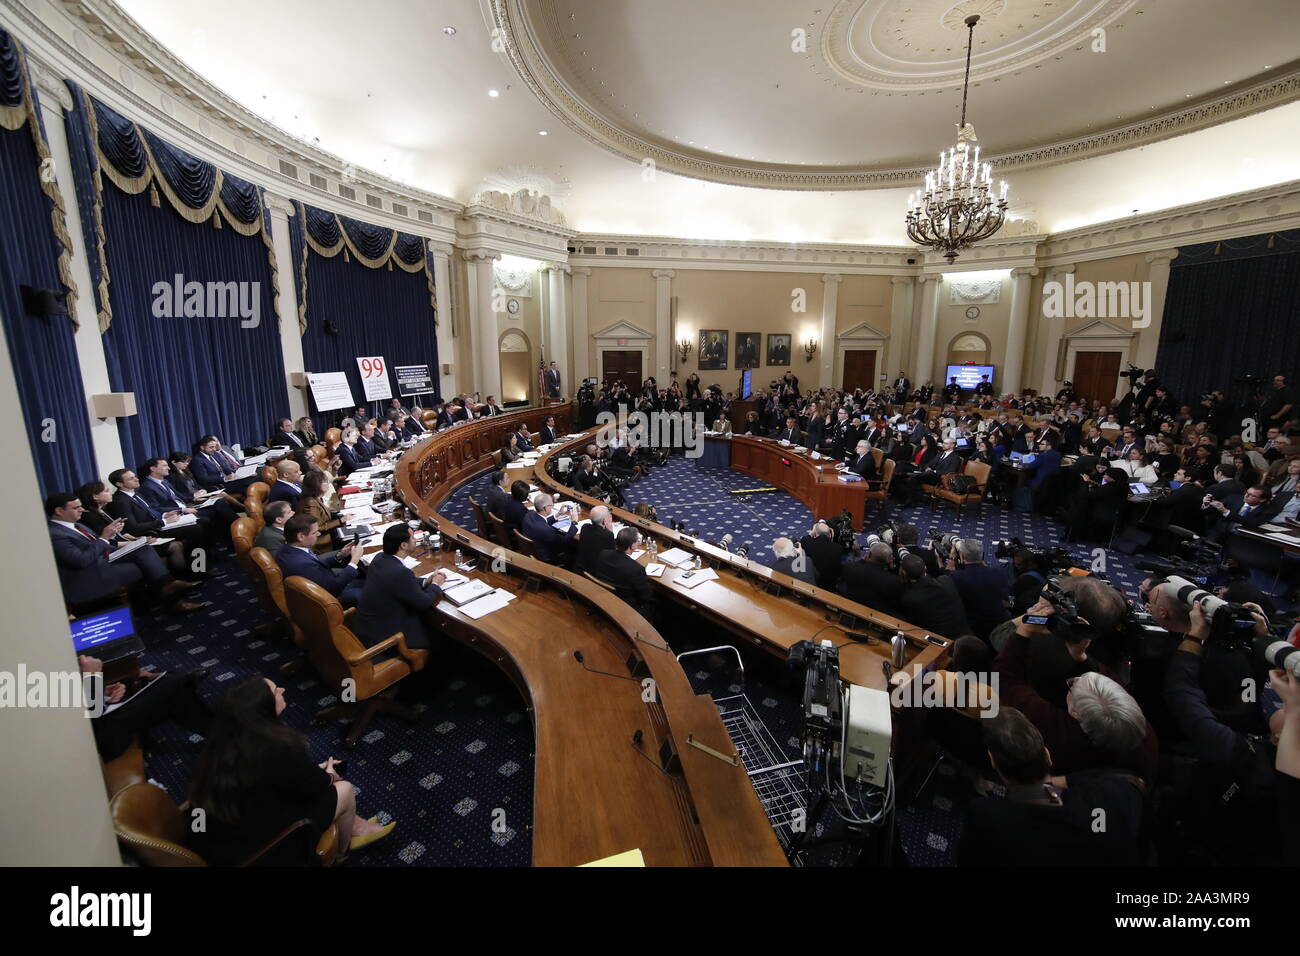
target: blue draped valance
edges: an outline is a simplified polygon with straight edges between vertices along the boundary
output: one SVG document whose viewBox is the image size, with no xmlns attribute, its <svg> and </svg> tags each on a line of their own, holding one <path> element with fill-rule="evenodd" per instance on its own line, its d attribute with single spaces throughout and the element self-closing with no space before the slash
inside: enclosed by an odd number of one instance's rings
<svg viewBox="0 0 1300 956">
<path fill-rule="evenodd" d="M 26 72 L 23 67 L 22 60 L 18 44 L 6 31 L 0 31 L 0 107 L 18 108 L 23 105 L 26 86 Z"/>
<path fill-rule="evenodd" d="M 112 323 L 112 309 L 108 291 L 110 278 L 104 246 L 103 205 L 103 177 L 129 195 L 149 191 L 150 201 L 156 208 L 164 197 L 182 218 L 193 223 L 211 223 L 215 229 L 228 227 L 245 236 L 262 235 L 273 276 L 277 276 L 274 250 L 262 188 L 228 173 L 171 144 L 91 97 L 70 81 L 75 107 L 68 115 L 69 144 L 77 171 L 78 199 L 88 214 L 83 217 L 101 331 L 106 331 Z M 278 294 L 273 302 L 278 317 Z"/>
<path fill-rule="evenodd" d="M 373 269 L 386 268 L 391 272 L 394 261 L 400 269 L 410 273 L 424 272 L 431 306 L 436 321 L 436 302 L 432 256 L 422 237 L 367 223 L 296 201 L 295 245 L 301 248 L 298 270 L 299 324 L 301 333 L 305 334 L 308 327 L 307 268 L 309 252 L 313 252 L 325 258 L 332 258 L 341 254 L 348 263 L 354 258 L 362 265 Z"/>
<path fill-rule="evenodd" d="M 1201 263 L 1230 261 L 1268 256 L 1293 254 L 1300 250 L 1300 228 L 1180 247 L 1179 254 L 1171 263 L 1171 268 L 1180 268 Z"/>
</svg>

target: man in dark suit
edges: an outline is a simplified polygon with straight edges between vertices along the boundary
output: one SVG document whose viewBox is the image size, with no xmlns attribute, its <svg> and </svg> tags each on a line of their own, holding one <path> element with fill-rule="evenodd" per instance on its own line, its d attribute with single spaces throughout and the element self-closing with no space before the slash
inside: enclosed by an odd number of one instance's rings
<svg viewBox="0 0 1300 956">
<path fill-rule="evenodd" d="M 385 450 L 376 439 L 376 432 L 373 425 L 366 424 L 359 427 L 359 436 L 355 446 L 355 451 L 360 459 L 369 460 L 381 455 Z"/>
<path fill-rule="evenodd" d="M 518 449 L 522 452 L 534 450 L 535 446 L 533 441 L 533 437 L 529 432 L 525 423 L 520 423 L 519 427 L 516 433 Z"/>
<path fill-rule="evenodd" d="M 963 463 L 955 448 L 955 440 L 950 438 L 943 442 L 940 454 L 936 456 L 929 469 L 921 472 L 914 472 L 905 476 L 906 506 L 913 506 L 919 503 L 922 486 L 941 486 L 945 475 L 959 473 L 962 469 Z"/>
<path fill-rule="evenodd" d="M 196 451 L 191 462 L 191 473 L 197 483 L 206 490 L 222 490 L 235 495 L 242 494 L 250 484 L 257 480 L 255 475 L 240 479 L 233 478 L 241 465 L 228 450 L 223 448 L 218 437 L 214 435 L 204 435 L 196 445 Z"/>
<path fill-rule="evenodd" d="M 1237 467 L 1232 464 L 1220 464 L 1214 468 L 1214 483 L 1205 488 L 1205 493 L 1215 500 L 1226 502 L 1234 499 L 1238 499 L 1238 508 L 1247 490 L 1245 486 L 1237 477 Z"/>
<path fill-rule="evenodd" d="M 910 380 L 906 376 L 904 372 L 900 370 L 899 374 L 893 385 L 895 391 L 896 399 L 903 399 L 910 392 L 911 386 Z"/>
<path fill-rule="evenodd" d="M 1067 522 L 1067 538 L 1080 540 L 1092 525 L 1101 523 L 1102 518 L 1108 520 L 1113 524 L 1116 516 L 1123 507 L 1129 493 L 1128 484 L 1129 477 L 1118 469 L 1104 468 L 1097 474 L 1082 474 L 1081 485 L 1074 493 Z"/>
<path fill-rule="evenodd" d="M 1290 493 L 1274 498 L 1268 488 L 1255 486 L 1247 489 L 1243 496 L 1222 501 L 1205 496 L 1204 507 L 1218 512 L 1220 518 L 1206 535 L 1213 540 L 1223 541 L 1229 533 L 1239 528 L 1256 528 L 1272 520 L 1290 497 Z"/>
<path fill-rule="evenodd" d="M 569 476 L 569 485 L 582 493 L 590 494 L 597 485 L 599 480 L 594 468 L 594 462 L 588 455 L 582 455 L 574 463 Z"/>
<path fill-rule="evenodd" d="M 818 587 L 832 590 L 836 590 L 841 575 L 843 556 L 843 549 L 835 542 L 832 530 L 826 522 L 818 521 L 808 534 L 801 539 L 800 546 L 813 565 L 815 581 Z"/>
<path fill-rule="evenodd" d="M 1060 473 L 1062 456 L 1057 449 L 1057 439 L 1054 433 L 1048 431 L 1038 445 L 1040 450 L 1029 464 L 1023 466 L 1024 470 L 1030 473 L 1026 486 L 1032 495 L 1036 509 L 1042 505 L 1042 497 L 1048 487 L 1049 480 Z"/>
<path fill-rule="evenodd" d="M 541 445 L 548 445 L 557 441 L 559 437 L 554 416 L 547 416 L 539 434 L 539 440 Z"/>
<path fill-rule="evenodd" d="M 318 556 L 313 550 L 320 536 L 318 521 L 310 515 L 294 515 L 285 526 L 285 546 L 276 557 L 285 577 L 300 576 L 309 579 L 338 599 L 345 609 L 356 606 L 360 598 L 363 584 L 358 578 L 357 564 L 361 552 L 350 542 L 337 552 Z"/>
<path fill-rule="evenodd" d="M 539 493 L 533 498 L 534 509 L 523 516 L 520 532 L 534 542 L 537 556 L 541 560 L 554 564 L 567 565 L 572 554 L 577 533 L 576 524 L 569 515 L 555 515 L 553 498 L 547 493 Z M 565 531 L 557 530 L 555 525 L 568 519 L 568 525 Z"/>
<path fill-rule="evenodd" d="M 288 418 L 281 418 L 277 423 L 277 430 L 268 442 L 268 447 L 286 447 L 292 449 L 309 447 L 295 431 L 293 421 Z"/>
<path fill-rule="evenodd" d="M 301 466 L 297 462 L 290 460 L 283 460 L 276 466 L 279 477 L 272 487 L 267 499 L 268 502 L 284 501 L 289 503 L 294 510 L 298 509 L 302 492 L 301 482 L 302 478 Z"/>
<path fill-rule="evenodd" d="M 1096 425 L 1092 425 L 1089 429 L 1087 438 L 1081 444 L 1080 451 L 1091 456 L 1102 456 L 1106 449 L 1110 447 L 1110 442 Z"/>
<path fill-rule="evenodd" d="M 555 361 L 552 361 L 545 372 L 545 383 L 548 396 L 552 398 L 561 398 L 561 377 Z"/>
<path fill-rule="evenodd" d="M 427 430 L 420 417 L 423 413 L 423 409 L 417 406 L 413 406 L 410 416 L 409 414 L 403 424 L 403 429 L 408 437 L 420 437 L 426 434 Z"/>
<path fill-rule="evenodd" d="M 617 595 L 648 619 L 653 616 L 654 596 L 644 567 L 629 555 L 639 540 L 638 532 L 633 528 L 625 527 L 618 532 L 612 548 L 599 553 L 596 576 L 613 585 Z"/>
<path fill-rule="evenodd" d="M 80 522 L 84 509 L 79 497 L 69 492 L 55 492 L 44 501 L 49 524 L 51 543 L 65 600 L 70 604 L 88 603 L 111 597 L 122 589 L 132 589 L 143 583 L 169 597 L 198 585 L 174 580 L 151 547 L 140 547 L 114 562 L 108 560 L 115 549 L 109 540 L 121 532 L 125 523 L 120 519 L 107 525 L 98 536 Z M 201 605 L 180 601 L 175 606 L 182 611 L 196 611 Z"/>
<path fill-rule="evenodd" d="M 167 480 L 171 472 L 170 463 L 161 457 L 149 458 L 141 467 L 142 480 L 138 488 L 138 495 L 146 501 L 149 506 L 160 514 L 175 511 L 185 514 L 196 514 L 198 527 L 210 535 L 215 529 L 213 520 L 220 511 L 201 513 L 180 495 L 173 484 Z M 218 502 L 212 509 L 220 509 L 225 502 Z M 230 513 L 228 506 L 225 513 Z"/>
<path fill-rule="evenodd" d="M 773 541 L 772 550 L 776 558 L 772 566 L 773 570 L 813 585 L 817 584 L 815 570 L 807 555 L 796 547 L 793 541 L 787 537 L 779 537 Z"/>
<path fill-rule="evenodd" d="M 857 444 L 854 453 L 846 462 L 848 470 L 867 480 L 874 480 L 877 476 L 877 470 L 874 457 L 872 453 L 869 441 L 865 439 L 860 439 Z"/>
<path fill-rule="evenodd" d="M 942 578 L 936 579 L 927 574 L 924 558 L 910 553 L 900 560 L 900 566 L 905 582 L 905 588 L 899 603 L 900 616 L 905 620 L 938 636 L 955 638 L 971 633 L 964 606 L 952 582 Z"/>
<path fill-rule="evenodd" d="M 505 507 L 510 498 L 509 488 L 511 483 L 509 473 L 506 469 L 502 468 L 493 472 L 484 499 L 483 506 L 485 511 L 503 520 L 505 516 Z"/>
<path fill-rule="evenodd" d="M 285 545 L 284 525 L 295 515 L 292 507 L 287 501 L 275 501 L 264 506 L 263 517 L 266 523 L 255 538 L 252 546 L 263 548 L 273 557 L 277 556 Z"/>
<path fill-rule="evenodd" d="M 401 631 L 407 647 L 415 649 L 432 648 L 433 629 L 428 616 L 429 610 L 441 600 L 444 575 L 437 571 L 431 578 L 422 581 L 403 562 L 417 549 L 410 527 L 404 522 L 388 527 L 383 536 L 383 552 L 372 559 L 368 567 L 362 592 L 352 624 L 353 631 L 367 647 L 372 647 Z"/>
<path fill-rule="evenodd" d="M 993 387 L 987 375 L 982 375 L 980 383 L 975 387 L 975 394 L 978 396 L 993 396 Z"/>
<path fill-rule="evenodd" d="M 843 566 L 838 591 L 849 599 L 887 614 L 894 614 L 903 591 L 903 581 L 891 568 L 894 553 L 889 545 L 879 541 L 871 545 L 861 561 L 851 562 Z"/>
<path fill-rule="evenodd" d="M 798 429 L 797 419 L 788 416 L 785 420 L 785 426 L 774 437 L 778 440 L 783 440 L 797 446 L 802 445 L 804 440 L 804 433 Z"/>
<path fill-rule="evenodd" d="M 603 505 L 599 505 L 591 509 L 589 516 L 591 522 L 583 528 L 579 535 L 575 561 L 576 569 L 597 575 L 601 553 L 615 548 L 615 537 L 612 531 L 612 516 L 609 508 Z"/>
<path fill-rule="evenodd" d="M 530 487 L 527 481 L 515 480 L 510 486 L 510 500 L 505 503 L 502 516 L 509 530 L 522 530 L 523 519 L 531 513 L 524 503 L 529 499 Z"/>
<path fill-rule="evenodd" d="M 112 501 L 106 509 L 111 516 L 125 520 L 125 532 L 135 537 L 154 537 L 175 539 L 182 542 L 188 555 L 192 549 L 207 547 L 211 542 L 211 526 L 206 522 L 175 526 L 184 514 L 194 514 L 194 509 L 160 511 L 148 503 L 138 492 L 141 483 L 135 472 L 129 469 L 117 469 L 108 476 L 109 483 L 116 488 Z M 162 459 L 150 459 L 155 463 Z"/>
</svg>

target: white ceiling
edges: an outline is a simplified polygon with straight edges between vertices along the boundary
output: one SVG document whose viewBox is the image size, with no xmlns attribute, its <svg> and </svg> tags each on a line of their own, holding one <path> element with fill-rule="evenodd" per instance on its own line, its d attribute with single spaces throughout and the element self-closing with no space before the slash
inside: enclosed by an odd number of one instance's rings
<svg viewBox="0 0 1300 956">
<path fill-rule="evenodd" d="M 987 18 L 976 31 L 980 85 L 972 88 L 970 113 L 987 155 L 1093 133 L 1204 99 L 1283 69 L 1300 33 L 1300 4 L 1293 0 L 1023 0 L 961 0 L 884 0 L 524 0 L 541 52 L 581 100 L 619 128 L 672 147 L 756 164 L 880 167 L 924 163 L 951 141 L 959 107 L 965 28 L 943 26 L 969 7 Z M 488 0 L 377 0 L 360 9 L 354 0 L 224 0 L 220 17 L 259 25 L 240 32 L 237 50 L 213 23 L 213 6 L 188 0 L 118 0 L 122 8 L 182 60 L 255 113 L 357 165 L 466 202 L 481 188 L 539 187 L 580 231 L 708 238 L 906 244 L 902 221 L 908 189 L 789 191 L 720 184 L 663 172 L 646 182 L 641 165 L 598 146 L 538 101 L 504 53 L 493 51 Z M 1013 214 L 1055 231 L 1300 178 L 1300 101 L 1171 139 L 1071 163 L 1009 172 Z M 1107 27 L 1107 53 L 1056 49 L 1097 16 L 1118 15 Z M 793 28 L 810 29 L 808 57 L 788 52 Z M 1053 17 L 1041 35 L 1016 23 L 1036 12 Z M 843 49 L 823 51 L 819 39 L 831 46 L 838 16 Z M 577 76 L 582 61 L 596 68 L 583 86 Z M 992 36 L 1001 21 L 1009 36 Z"/>
</svg>

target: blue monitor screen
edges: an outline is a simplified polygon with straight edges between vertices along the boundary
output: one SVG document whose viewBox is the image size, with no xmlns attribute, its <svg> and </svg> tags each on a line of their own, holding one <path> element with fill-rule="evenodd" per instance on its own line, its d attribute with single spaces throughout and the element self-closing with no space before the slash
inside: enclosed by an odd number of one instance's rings
<svg viewBox="0 0 1300 956">
<path fill-rule="evenodd" d="M 80 655 L 108 642 L 132 636 L 135 632 L 129 607 L 122 607 L 72 621 L 70 625 L 75 651 Z"/>
<path fill-rule="evenodd" d="M 743 370 L 741 389 L 741 399 L 748 399 L 752 393 L 752 370 Z"/>
<path fill-rule="evenodd" d="M 994 365 L 947 365 L 944 381 L 945 386 L 950 383 L 951 379 L 955 376 L 960 387 L 967 390 L 972 390 L 980 384 L 983 376 L 987 376 L 991 384 L 994 380 Z"/>
</svg>

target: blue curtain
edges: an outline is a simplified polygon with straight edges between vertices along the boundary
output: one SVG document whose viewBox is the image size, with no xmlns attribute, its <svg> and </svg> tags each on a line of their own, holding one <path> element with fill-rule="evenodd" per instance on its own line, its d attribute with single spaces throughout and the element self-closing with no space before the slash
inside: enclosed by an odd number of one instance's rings
<svg viewBox="0 0 1300 956">
<path fill-rule="evenodd" d="M 346 371 L 355 401 L 379 415 L 383 403 L 366 403 L 356 359 L 362 356 L 382 356 L 387 364 L 393 396 L 398 395 L 394 366 L 427 364 L 436 385 L 438 360 L 434 309 L 431 301 L 432 267 L 422 239 L 299 204 L 292 235 L 303 332 L 302 337 L 305 365 L 309 372 Z M 318 428 L 336 424 L 343 411 L 331 411 L 315 415 Z M 410 272 L 388 260 L 395 259 L 421 271 Z M 319 253 L 321 247 L 334 252 L 332 256 Z M 430 405 L 432 396 L 424 397 L 423 404 Z"/>
<path fill-rule="evenodd" d="M 62 212 L 42 187 L 40 143 L 44 143 L 34 89 L 30 86 L 20 50 L 8 33 L 0 30 L 0 107 L 21 108 L 27 112 L 26 122 L 17 129 L 0 128 L 0 234 L 9 238 L 0 245 L 0 314 L 22 405 L 15 412 L 27 435 L 43 494 L 72 489 L 97 475 L 89 425 L 88 408 L 78 364 L 72 320 L 67 314 L 41 318 L 25 314 L 20 286 L 66 292 L 71 284 L 60 274 L 59 261 L 65 247 L 56 234 L 55 220 L 62 224 Z"/>
<path fill-rule="evenodd" d="M 114 318 L 103 339 L 113 389 L 136 392 L 137 414 L 118 421 L 127 463 L 191 446 L 203 433 L 217 433 L 226 443 L 259 444 L 272 432 L 274 419 L 288 412 L 288 402 L 278 324 L 274 311 L 272 276 L 262 238 L 185 221 L 167 202 L 155 208 L 144 194 L 128 195 L 107 183 L 104 188 L 104 223 L 111 278 L 110 293 Z M 239 315 L 192 317 L 175 314 L 176 276 L 183 276 L 183 283 L 239 283 L 241 299 L 257 316 L 257 325 Z M 174 313 L 169 317 L 156 317 L 156 310 Z"/>
<path fill-rule="evenodd" d="M 1269 378 L 1278 372 L 1292 378 L 1300 367 L 1300 229 L 1180 248 L 1172 264 L 1156 366 L 1181 403 L 1194 403 L 1195 396 L 1215 388 L 1242 391 L 1233 381 L 1248 372 Z"/>
</svg>

